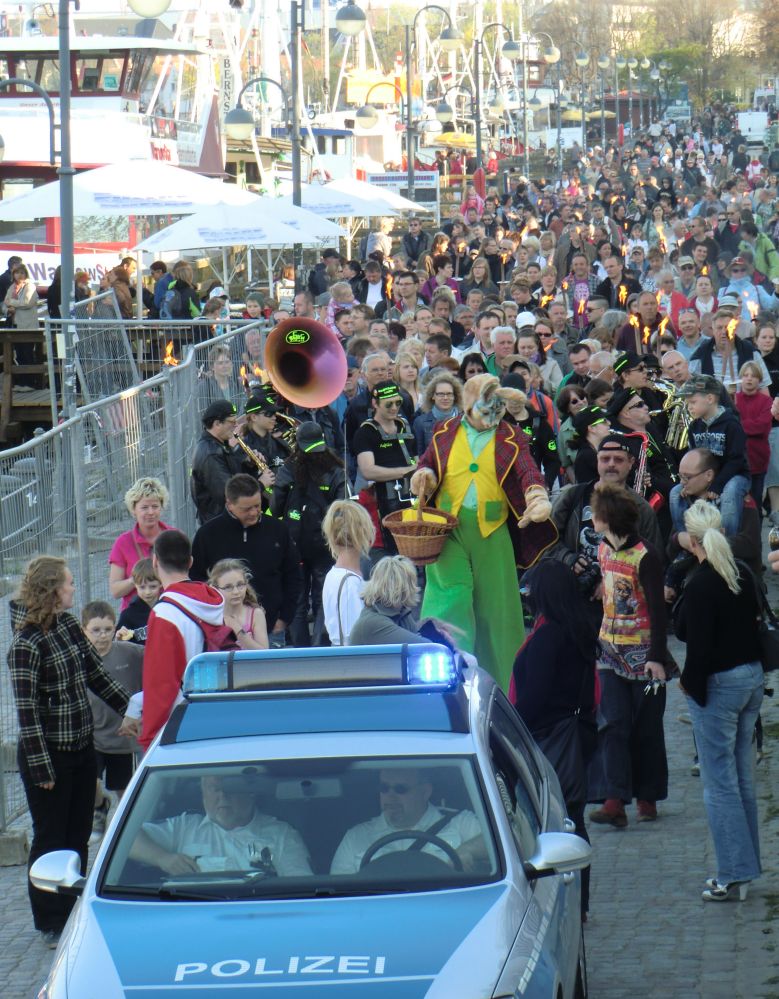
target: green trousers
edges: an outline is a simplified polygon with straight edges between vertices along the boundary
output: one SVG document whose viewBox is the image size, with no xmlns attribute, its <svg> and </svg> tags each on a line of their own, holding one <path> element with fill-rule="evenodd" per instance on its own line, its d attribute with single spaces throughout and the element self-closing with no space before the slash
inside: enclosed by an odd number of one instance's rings
<svg viewBox="0 0 779 999">
<path fill-rule="evenodd" d="M 485 539 L 480 534 L 476 511 L 461 509 L 458 514 L 459 524 L 447 540 L 437 562 L 426 567 L 426 583 L 421 616 L 439 618 L 453 626 L 453 636 L 460 648 L 475 655 L 480 665 L 492 675 L 504 691 L 508 692 L 514 659 L 524 639 L 524 625 L 513 548 L 506 523 Z"/>
</svg>

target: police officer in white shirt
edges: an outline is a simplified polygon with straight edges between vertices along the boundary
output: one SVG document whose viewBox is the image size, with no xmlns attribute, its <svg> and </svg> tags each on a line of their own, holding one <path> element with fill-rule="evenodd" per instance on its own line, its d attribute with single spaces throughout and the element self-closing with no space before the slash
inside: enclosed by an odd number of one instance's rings
<svg viewBox="0 0 779 999">
<path fill-rule="evenodd" d="M 447 813 L 430 804 L 432 784 L 425 774 L 415 769 L 398 767 L 382 770 L 379 776 L 380 815 L 349 830 L 342 839 L 331 864 L 331 874 L 351 874 L 359 871 L 362 860 L 369 848 L 383 837 L 404 830 L 425 830 L 447 843 L 456 850 L 465 868 L 470 869 L 483 857 L 485 848 L 480 825 L 472 811 L 464 811 Z M 378 849 L 371 859 L 393 852 L 407 850 L 418 843 L 424 853 L 431 854 L 451 865 L 453 860 L 439 847 L 431 843 L 422 843 L 412 837 L 398 839 Z"/>
<path fill-rule="evenodd" d="M 201 789 L 205 816 L 187 813 L 158 822 L 145 822 L 130 851 L 131 858 L 150 864 L 172 875 L 203 871 L 263 869 L 281 876 L 303 876 L 312 874 L 307 849 L 300 834 L 289 824 L 257 811 L 255 805 L 256 786 L 249 777 L 238 776 L 206 776 L 201 779 Z"/>
</svg>

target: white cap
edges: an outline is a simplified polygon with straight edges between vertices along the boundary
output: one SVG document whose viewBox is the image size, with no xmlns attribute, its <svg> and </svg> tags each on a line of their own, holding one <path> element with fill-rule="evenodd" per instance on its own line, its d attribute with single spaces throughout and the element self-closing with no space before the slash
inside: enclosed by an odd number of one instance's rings
<svg viewBox="0 0 779 999">
<path fill-rule="evenodd" d="M 217 297 L 229 298 L 228 294 L 225 289 L 221 286 L 217 286 L 211 291 L 209 295 L 209 299 Z"/>
<path fill-rule="evenodd" d="M 517 314 L 515 325 L 518 330 L 527 326 L 534 327 L 537 317 L 531 311 L 524 311 Z"/>
</svg>

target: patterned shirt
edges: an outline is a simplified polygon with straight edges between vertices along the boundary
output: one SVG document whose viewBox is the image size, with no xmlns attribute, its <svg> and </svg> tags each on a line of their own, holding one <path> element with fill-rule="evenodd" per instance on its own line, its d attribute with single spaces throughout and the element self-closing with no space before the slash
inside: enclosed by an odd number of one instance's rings
<svg viewBox="0 0 779 999">
<path fill-rule="evenodd" d="M 127 692 L 105 672 L 99 656 L 84 635 L 77 621 L 71 614 L 61 612 L 48 632 L 30 624 L 15 633 L 7 656 L 19 720 L 19 741 L 24 763 L 34 784 L 54 781 L 56 777 L 49 753 L 49 747 L 59 751 L 77 751 L 91 744 L 93 736 L 93 718 L 87 694 L 87 688 L 121 714 L 125 712 L 128 700 Z"/>
</svg>

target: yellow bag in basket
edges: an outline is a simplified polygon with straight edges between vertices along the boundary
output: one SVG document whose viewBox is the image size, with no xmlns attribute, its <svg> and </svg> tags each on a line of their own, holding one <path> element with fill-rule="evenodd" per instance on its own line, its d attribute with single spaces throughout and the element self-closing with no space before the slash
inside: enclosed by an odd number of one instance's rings
<svg viewBox="0 0 779 999">
<path fill-rule="evenodd" d="M 428 523 L 447 524 L 447 519 L 443 516 L 425 511 L 422 515 L 422 523 Z M 418 515 L 416 509 L 404 509 L 402 515 L 402 522 L 418 522 Z"/>
</svg>

